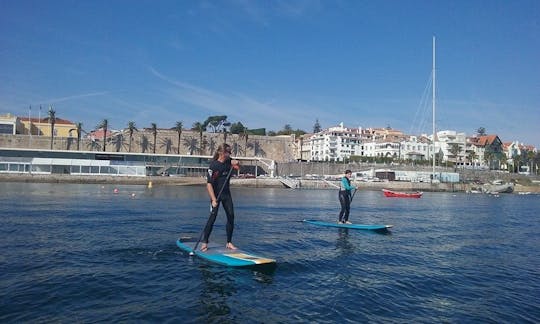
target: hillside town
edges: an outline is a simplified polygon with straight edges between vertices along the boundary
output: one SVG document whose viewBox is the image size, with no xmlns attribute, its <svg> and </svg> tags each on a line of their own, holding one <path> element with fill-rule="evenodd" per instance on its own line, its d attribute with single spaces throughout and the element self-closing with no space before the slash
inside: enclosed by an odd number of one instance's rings
<svg viewBox="0 0 540 324">
<path fill-rule="evenodd" d="M 83 131 L 81 124 L 53 116 L 48 115 L 41 118 L 17 116 L 9 114 L 0 115 L 0 132 L 2 136 L 9 135 L 26 139 L 17 141 L 2 141 L 2 147 L 69 150 L 155 153 L 166 154 L 211 155 L 212 147 L 221 141 L 231 141 L 237 155 L 262 157 L 281 162 L 301 161 L 312 162 L 367 162 L 410 163 L 420 165 L 430 165 L 434 159 L 438 165 L 448 165 L 458 168 L 500 170 L 512 173 L 529 174 L 537 174 L 538 152 L 536 147 L 522 143 L 517 140 L 505 141 L 495 134 L 486 134 L 484 129 L 480 128 L 478 134 L 470 135 L 454 130 L 438 130 L 434 140 L 432 134 L 408 134 L 392 128 L 348 127 L 342 123 L 313 133 L 289 134 L 273 136 L 248 131 L 235 134 L 225 127 L 231 123 L 222 122 L 212 127 L 199 123 L 190 129 L 183 129 L 182 125 L 171 129 L 160 129 L 154 124 L 149 128 L 138 129 L 128 123 L 128 128 L 117 130 L 109 129 L 106 122 L 89 131 Z M 178 137 L 178 141 L 174 144 L 174 137 Z M 49 141 L 49 145 L 44 145 L 43 141 Z"/>
</svg>

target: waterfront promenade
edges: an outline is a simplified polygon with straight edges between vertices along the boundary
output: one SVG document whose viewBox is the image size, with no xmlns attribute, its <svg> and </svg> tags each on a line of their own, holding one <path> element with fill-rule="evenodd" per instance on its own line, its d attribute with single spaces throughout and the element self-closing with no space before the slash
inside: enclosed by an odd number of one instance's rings
<svg viewBox="0 0 540 324">
<path fill-rule="evenodd" d="M 16 174 L 11 174 L 5 173 L 0 175 L 0 182 L 56 183 L 76 183 L 99 184 L 136 185 L 156 186 L 179 185 L 183 186 L 200 185 L 204 185 L 206 180 L 203 176 L 195 177 L 157 176 L 139 177 L 97 176 L 82 176 L 58 174 L 50 175 Z M 393 181 L 369 182 L 359 182 L 352 182 L 362 190 L 380 190 L 384 188 L 388 189 L 405 191 L 446 192 L 466 192 L 473 188 L 478 187 L 478 184 L 460 183 L 440 183 L 436 184 L 415 182 Z M 251 179 L 231 179 L 231 186 L 238 187 L 279 188 L 287 189 L 278 178 L 260 177 Z M 317 189 L 328 190 L 335 189 L 339 185 L 338 181 L 332 181 L 301 179 L 297 181 L 298 185 L 296 189 Z M 514 192 L 518 193 L 523 192 L 540 193 L 540 183 L 528 182 L 518 179 L 514 179 L 515 185 Z"/>
</svg>

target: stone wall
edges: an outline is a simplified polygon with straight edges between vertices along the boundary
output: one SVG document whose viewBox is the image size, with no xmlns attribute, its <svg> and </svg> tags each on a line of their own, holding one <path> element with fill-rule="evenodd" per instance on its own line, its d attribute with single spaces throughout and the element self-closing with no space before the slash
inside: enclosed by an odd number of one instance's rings
<svg viewBox="0 0 540 324">
<path fill-rule="evenodd" d="M 281 162 L 288 162 L 294 159 L 294 140 L 292 136 L 265 136 L 249 135 L 247 140 L 235 134 L 227 134 L 227 141 L 233 148 L 233 153 L 237 156 L 258 157 L 271 159 Z M 198 132 L 183 131 L 180 144 L 180 155 L 212 155 L 218 145 L 224 141 L 224 133 L 203 133 L 203 145 L 200 145 L 200 137 Z M 51 146 L 51 138 L 43 136 L 13 135 L 0 135 L 0 147 L 7 148 L 16 148 L 48 150 Z M 173 130 L 158 130 L 155 148 L 155 154 L 178 154 L 178 134 Z M 133 134 L 131 152 L 136 153 L 154 153 L 154 139 L 151 131 L 140 131 Z M 129 152 L 129 135 L 125 133 L 107 139 L 106 152 Z M 53 142 L 53 150 L 77 150 L 77 139 L 54 137 Z M 82 138 L 80 144 L 80 151 L 103 151 L 103 141 L 99 138 L 92 140 L 88 138 Z"/>
</svg>

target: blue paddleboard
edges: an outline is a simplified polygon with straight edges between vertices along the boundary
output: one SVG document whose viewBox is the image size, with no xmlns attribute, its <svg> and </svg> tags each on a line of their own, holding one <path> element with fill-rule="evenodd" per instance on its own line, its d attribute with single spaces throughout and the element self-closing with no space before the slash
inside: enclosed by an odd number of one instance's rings
<svg viewBox="0 0 540 324">
<path fill-rule="evenodd" d="M 263 265 L 271 265 L 276 263 L 277 260 L 261 257 L 239 249 L 233 250 L 225 248 L 225 244 L 209 243 L 208 246 L 208 250 L 204 252 L 200 250 L 201 243 L 199 244 L 196 251 L 193 250 L 197 242 L 197 238 L 187 237 L 182 237 L 177 240 L 177 246 L 184 251 L 190 253 L 192 252 L 199 257 L 212 262 L 231 267 L 249 267 Z"/>
<path fill-rule="evenodd" d="M 373 230 L 377 231 L 386 230 L 394 226 L 392 225 L 388 225 L 372 224 L 368 225 L 364 224 L 340 224 L 336 222 L 327 222 L 315 220 L 303 220 L 303 222 L 304 222 L 315 225 L 321 226 L 332 227 L 343 228 L 363 230 Z"/>
</svg>

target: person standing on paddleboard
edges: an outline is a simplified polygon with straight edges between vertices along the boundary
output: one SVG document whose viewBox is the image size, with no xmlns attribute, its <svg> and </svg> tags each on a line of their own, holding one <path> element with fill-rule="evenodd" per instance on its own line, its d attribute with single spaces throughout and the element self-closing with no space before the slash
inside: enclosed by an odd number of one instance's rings
<svg viewBox="0 0 540 324">
<path fill-rule="evenodd" d="M 211 213 L 204 230 L 204 234 L 201 247 L 201 251 L 206 251 L 208 248 L 209 237 L 212 231 L 214 223 L 216 219 L 220 202 L 223 206 L 227 217 L 226 229 L 227 239 L 226 247 L 233 250 L 237 248 L 232 243 L 232 237 L 234 226 L 234 209 L 233 202 L 229 186 L 231 172 L 233 168 L 238 170 L 239 166 L 238 160 L 232 160 L 230 156 L 231 154 L 231 149 L 230 145 L 223 143 L 217 149 L 209 166 L 207 174 L 207 191 L 211 201 Z"/>
<path fill-rule="evenodd" d="M 351 203 L 351 191 L 357 188 L 351 184 L 350 179 L 352 175 L 352 170 L 346 170 L 344 175 L 341 180 L 339 194 L 339 200 L 341 205 L 341 209 L 339 215 L 338 224 L 353 224 L 349 220 L 350 207 Z"/>
</svg>

